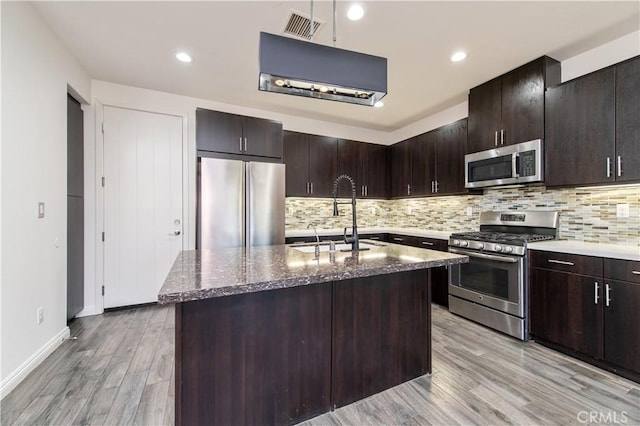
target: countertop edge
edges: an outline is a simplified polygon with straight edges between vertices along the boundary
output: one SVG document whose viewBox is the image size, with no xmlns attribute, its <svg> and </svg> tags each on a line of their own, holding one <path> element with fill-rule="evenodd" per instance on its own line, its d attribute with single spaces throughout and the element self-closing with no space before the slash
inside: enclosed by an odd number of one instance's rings
<svg viewBox="0 0 640 426">
<path fill-rule="evenodd" d="M 554 241 L 549 241 L 530 243 L 527 248 L 530 250 L 543 251 L 549 251 L 570 254 L 608 258 L 623 260 L 640 261 L 640 247 L 638 246 L 595 243 L 567 240 L 556 240 Z"/>
</svg>

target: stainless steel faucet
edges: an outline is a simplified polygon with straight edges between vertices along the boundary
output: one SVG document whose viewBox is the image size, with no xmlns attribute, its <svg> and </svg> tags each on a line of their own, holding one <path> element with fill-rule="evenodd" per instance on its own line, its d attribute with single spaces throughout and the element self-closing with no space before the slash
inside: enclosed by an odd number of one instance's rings
<svg viewBox="0 0 640 426">
<path fill-rule="evenodd" d="M 344 242 L 348 244 L 352 244 L 352 250 L 356 251 L 359 250 L 359 239 L 357 230 L 356 209 L 356 186 L 354 181 L 349 175 L 340 175 L 335 179 L 333 186 L 333 216 L 339 216 L 338 205 L 341 204 L 350 204 L 347 202 L 337 202 L 337 193 L 338 185 L 341 180 L 346 180 L 350 182 L 351 186 L 351 190 L 352 220 L 352 233 L 351 237 L 347 237 L 346 232 L 346 228 L 344 228 Z"/>
<path fill-rule="evenodd" d="M 320 252 L 320 243 L 319 236 L 317 232 L 316 225 L 316 224 L 312 222 L 307 225 L 308 230 L 311 226 L 313 228 L 316 239 L 315 252 L 315 259 L 319 258 Z"/>
</svg>

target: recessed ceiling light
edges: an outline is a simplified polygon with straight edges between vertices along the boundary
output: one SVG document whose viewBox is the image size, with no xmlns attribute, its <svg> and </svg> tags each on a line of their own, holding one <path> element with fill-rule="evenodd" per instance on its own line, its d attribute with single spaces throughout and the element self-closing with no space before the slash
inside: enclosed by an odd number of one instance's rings
<svg viewBox="0 0 640 426">
<path fill-rule="evenodd" d="M 176 58 L 180 61 L 185 63 L 189 63 L 193 61 L 192 60 L 191 56 L 184 52 L 180 52 L 176 54 Z"/>
<path fill-rule="evenodd" d="M 453 62 L 458 62 L 464 60 L 467 56 L 467 54 L 466 53 L 462 51 L 458 51 L 453 54 L 450 59 Z"/>
<path fill-rule="evenodd" d="M 361 19 L 364 15 L 364 10 L 362 6 L 358 4 L 354 4 L 349 7 L 347 14 L 347 17 L 351 20 L 355 21 Z"/>
<path fill-rule="evenodd" d="M 379 108 L 384 106 L 384 102 L 381 100 L 379 101 L 377 101 L 374 105 L 374 107 Z"/>
</svg>

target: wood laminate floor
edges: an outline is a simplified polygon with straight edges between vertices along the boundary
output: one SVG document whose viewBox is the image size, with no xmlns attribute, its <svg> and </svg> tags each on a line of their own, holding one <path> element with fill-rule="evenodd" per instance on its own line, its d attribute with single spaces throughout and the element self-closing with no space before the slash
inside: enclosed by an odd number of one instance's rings
<svg viewBox="0 0 640 426">
<path fill-rule="evenodd" d="M 533 343 L 524 343 L 452 315 L 444 309 L 433 306 L 433 374 L 416 379 L 356 403 L 310 420 L 303 425 L 477 425 L 512 424 L 524 425 L 613 424 L 640 425 L 640 385 Z M 66 341 L 0 403 L 0 421 L 2 425 L 25 424 L 50 425 L 84 424 L 109 425 L 166 425 L 174 423 L 174 315 L 172 306 L 150 306 L 77 319 L 71 325 L 71 335 L 79 339 Z"/>
</svg>

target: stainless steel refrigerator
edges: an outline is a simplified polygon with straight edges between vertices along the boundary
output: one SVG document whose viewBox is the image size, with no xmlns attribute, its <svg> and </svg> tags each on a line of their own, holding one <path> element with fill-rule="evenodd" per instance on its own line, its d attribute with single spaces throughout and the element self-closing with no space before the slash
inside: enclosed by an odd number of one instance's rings
<svg viewBox="0 0 640 426">
<path fill-rule="evenodd" d="M 243 161 L 200 157 L 198 163 L 198 190 L 197 249 L 203 250 L 216 248 L 284 244 L 285 240 L 285 166 L 281 164 Z"/>
</svg>

